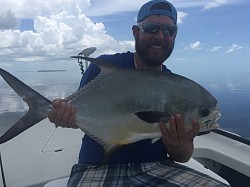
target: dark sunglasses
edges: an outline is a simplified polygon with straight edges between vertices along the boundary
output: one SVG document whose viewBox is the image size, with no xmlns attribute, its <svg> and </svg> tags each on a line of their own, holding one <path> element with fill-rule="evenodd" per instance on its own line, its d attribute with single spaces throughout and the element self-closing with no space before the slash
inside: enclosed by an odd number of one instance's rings
<svg viewBox="0 0 250 187">
<path fill-rule="evenodd" d="M 179 28 L 175 25 L 163 25 L 152 22 L 148 22 L 144 21 L 145 22 L 140 22 L 136 25 L 144 32 L 150 34 L 154 34 L 158 32 L 160 30 L 162 30 L 162 32 L 165 38 L 166 37 L 170 37 L 174 36 L 177 32 L 177 28 Z"/>
</svg>

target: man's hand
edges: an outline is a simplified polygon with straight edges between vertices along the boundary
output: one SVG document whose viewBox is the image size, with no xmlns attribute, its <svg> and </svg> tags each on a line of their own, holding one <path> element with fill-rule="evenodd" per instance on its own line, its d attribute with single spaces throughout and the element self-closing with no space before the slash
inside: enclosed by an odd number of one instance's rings
<svg viewBox="0 0 250 187">
<path fill-rule="evenodd" d="M 66 128 L 78 128 L 75 123 L 75 116 L 76 112 L 75 108 L 70 105 L 69 103 L 65 102 L 65 100 L 61 99 L 57 99 L 52 101 L 52 106 L 53 106 L 52 110 L 48 113 L 48 117 L 50 121 L 56 125 L 56 127 L 60 126 Z"/>
<path fill-rule="evenodd" d="M 197 121 L 193 121 L 192 124 L 192 129 L 186 132 L 185 133 L 184 125 L 185 125 L 182 118 L 178 113 L 177 115 L 170 118 L 169 125 L 169 130 L 162 121 L 159 123 L 162 134 L 162 140 L 165 145 L 171 158 L 179 162 L 186 162 L 191 158 L 193 151 L 193 139 L 199 132 L 200 125 Z"/>
</svg>

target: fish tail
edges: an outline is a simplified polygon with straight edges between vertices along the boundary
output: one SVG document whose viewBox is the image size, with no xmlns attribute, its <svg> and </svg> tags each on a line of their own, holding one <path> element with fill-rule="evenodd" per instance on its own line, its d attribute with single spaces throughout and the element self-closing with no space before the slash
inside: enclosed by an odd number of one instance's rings
<svg viewBox="0 0 250 187">
<path fill-rule="evenodd" d="M 0 138 L 0 144 L 1 144 L 8 141 L 21 133 L 34 125 L 40 121 L 47 117 L 48 110 L 51 108 L 51 101 L 46 98 L 31 88 L 15 77 L 8 72 L 0 68 L 0 74 L 3 78 L 12 88 L 27 104 L 29 107 L 29 111 L 20 119 L 5 132 Z"/>
</svg>

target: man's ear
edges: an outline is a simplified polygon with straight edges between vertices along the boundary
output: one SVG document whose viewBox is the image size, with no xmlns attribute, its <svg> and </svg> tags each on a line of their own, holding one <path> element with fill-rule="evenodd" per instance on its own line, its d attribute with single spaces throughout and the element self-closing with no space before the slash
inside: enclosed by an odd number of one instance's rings
<svg viewBox="0 0 250 187">
<path fill-rule="evenodd" d="M 139 27 L 135 25 L 133 25 L 132 29 L 134 38 L 137 38 L 139 34 Z"/>
</svg>

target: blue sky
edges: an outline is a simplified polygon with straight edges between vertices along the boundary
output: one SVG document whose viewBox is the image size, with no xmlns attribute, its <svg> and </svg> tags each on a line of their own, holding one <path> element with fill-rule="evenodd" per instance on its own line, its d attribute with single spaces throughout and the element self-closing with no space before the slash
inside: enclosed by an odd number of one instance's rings
<svg viewBox="0 0 250 187">
<path fill-rule="evenodd" d="M 21 0 L 17 4 L 15 0 L 0 0 L 0 3 L 4 8 L 0 10 L 0 55 L 2 64 L 7 61 L 36 62 L 44 62 L 54 60 L 68 60 L 69 56 L 77 54 L 86 47 L 96 46 L 97 50 L 93 56 L 97 56 L 104 53 L 110 53 L 121 52 L 129 50 L 134 51 L 134 42 L 131 32 L 131 28 L 135 21 L 138 9 L 147 0 L 115 0 L 56 0 L 52 1 L 46 0 L 39 0 L 32 2 L 25 0 Z M 250 54 L 250 24 L 249 20 L 250 14 L 250 2 L 246 0 L 171 0 L 172 4 L 175 5 L 178 11 L 178 23 L 179 29 L 174 51 L 168 62 L 171 67 L 172 63 L 186 65 L 197 62 L 202 63 L 232 63 L 237 62 L 248 66 Z"/>
</svg>

